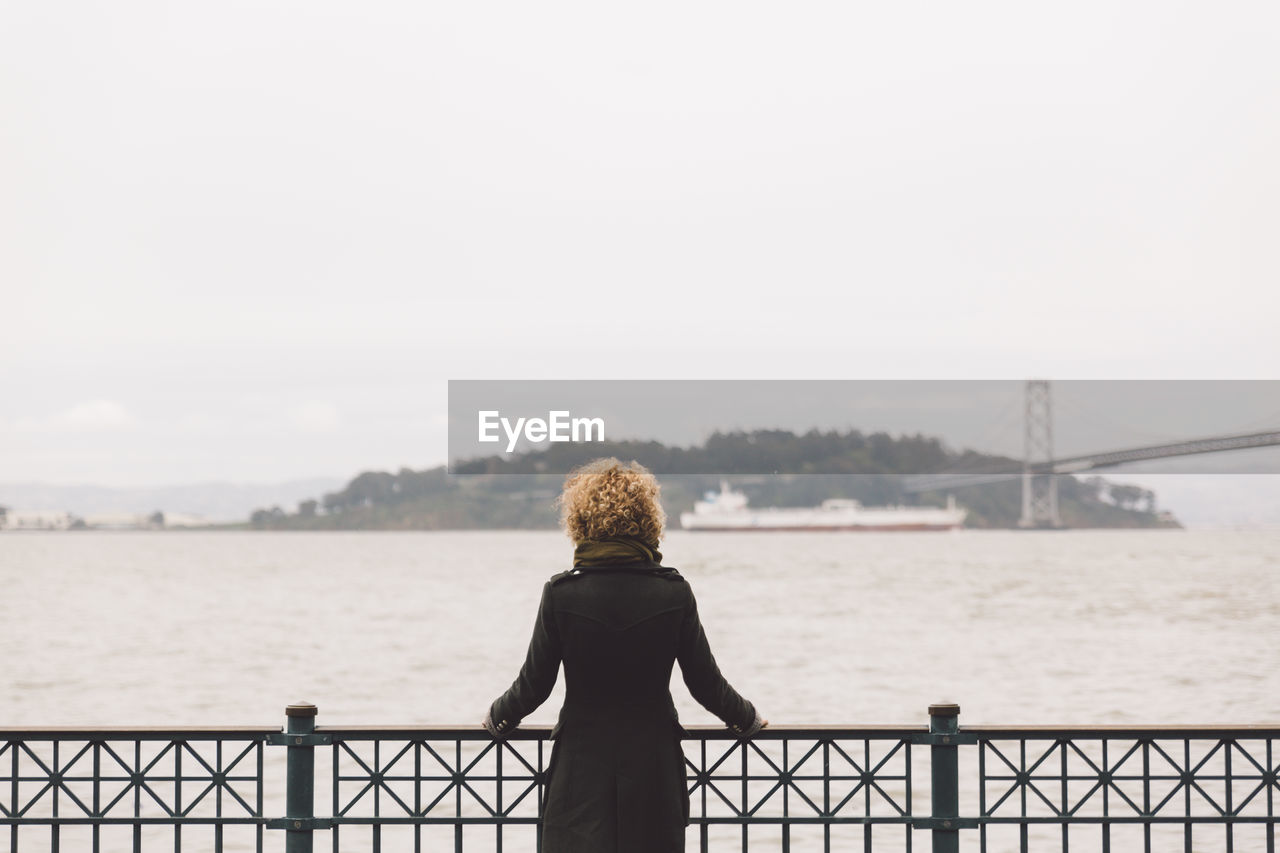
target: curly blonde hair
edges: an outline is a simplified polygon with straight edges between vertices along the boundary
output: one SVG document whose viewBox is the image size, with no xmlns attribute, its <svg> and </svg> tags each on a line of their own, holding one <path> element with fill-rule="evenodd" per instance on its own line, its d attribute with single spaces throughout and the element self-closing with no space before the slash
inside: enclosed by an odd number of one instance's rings
<svg viewBox="0 0 1280 853">
<path fill-rule="evenodd" d="M 653 474 L 637 462 L 624 463 L 613 457 L 595 459 L 571 471 L 566 478 L 562 493 L 556 501 L 561 510 L 561 524 L 575 544 L 620 536 L 632 536 L 656 547 L 663 533 L 665 514 L 659 502 L 660 486 Z"/>
</svg>

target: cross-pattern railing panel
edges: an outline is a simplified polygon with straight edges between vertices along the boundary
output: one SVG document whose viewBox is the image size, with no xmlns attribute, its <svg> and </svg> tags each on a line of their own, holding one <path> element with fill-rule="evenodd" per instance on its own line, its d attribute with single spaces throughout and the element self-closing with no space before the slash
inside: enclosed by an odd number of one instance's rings
<svg viewBox="0 0 1280 853">
<path fill-rule="evenodd" d="M 0 731 L 0 823 L 11 851 L 39 849 L 112 850 L 142 850 L 144 840 L 164 834 L 173 850 L 182 850 L 184 839 L 194 848 L 222 853 L 234 839 L 234 849 L 262 851 L 264 824 L 263 746 L 274 729 L 221 728 L 217 729 L 87 730 L 36 729 Z"/>
<path fill-rule="evenodd" d="M 897 828 L 892 849 L 911 851 L 912 791 L 912 741 L 924 733 L 923 727 L 880 728 L 784 727 L 765 729 L 746 742 L 719 728 L 692 729 L 685 746 L 691 801 L 691 823 L 697 827 L 699 849 L 729 849 L 731 826 L 742 850 L 762 847 L 752 843 L 763 838 L 773 840 L 772 849 L 789 850 L 793 844 L 816 850 L 845 849 L 855 838 L 861 848 L 870 849 L 871 840 L 885 838 L 883 830 Z"/>
<path fill-rule="evenodd" d="M 980 849 L 1042 850 L 1049 846 L 1068 852 L 1073 844 L 1079 849 L 1163 851 L 1205 849 L 1204 844 L 1223 851 L 1275 851 L 1279 729 L 1262 727 L 1096 728 L 980 728 L 964 730 L 977 741 Z"/>
<path fill-rule="evenodd" d="M 702 850 L 709 849 L 712 837 L 731 833 L 744 851 L 764 837 L 773 837 L 771 848 L 788 850 L 793 842 L 824 850 L 842 849 L 842 839 L 855 838 L 864 850 L 875 832 L 894 827 L 899 834 L 892 849 L 911 850 L 912 738 L 924 734 L 923 726 L 855 729 L 834 727 L 769 728 L 744 742 L 722 728 L 694 727 L 684 743 L 693 827 Z M 333 850 L 345 850 L 343 838 L 359 825 L 361 845 L 379 851 L 392 833 L 412 840 L 412 850 L 426 849 L 442 827 L 453 827 L 454 849 L 532 849 L 539 837 L 550 745 L 547 728 L 520 728 L 500 742 L 473 728 L 321 728 L 316 732 L 331 739 Z"/>
<path fill-rule="evenodd" d="M 539 841 L 547 759 L 550 755 L 549 730 L 541 728 L 518 729 L 500 742 L 478 727 L 402 728 L 324 728 L 317 730 L 332 739 L 332 846 L 335 851 L 348 849 L 345 839 L 356 833 L 355 847 L 380 851 L 391 835 L 401 842 L 395 849 L 443 849 L 446 841 L 455 849 L 534 850 Z"/>
</svg>

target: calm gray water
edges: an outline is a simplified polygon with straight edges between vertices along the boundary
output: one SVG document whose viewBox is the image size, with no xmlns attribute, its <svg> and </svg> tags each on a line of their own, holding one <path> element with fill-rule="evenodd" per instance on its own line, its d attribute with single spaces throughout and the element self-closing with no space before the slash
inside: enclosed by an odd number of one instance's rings
<svg viewBox="0 0 1280 853">
<path fill-rule="evenodd" d="M 960 702 L 965 723 L 1251 722 L 1280 719 L 1280 536 L 1276 532 L 1098 531 L 1039 533 L 965 531 L 951 534 L 670 534 L 663 552 L 692 582 L 715 654 L 728 678 L 775 723 L 919 723 L 933 700 Z M 101 533 L 0 535 L 0 658 L 5 661 L 0 719 L 9 724 L 274 724 L 289 701 L 317 703 L 324 724 L 473 722 L 514 677 L 524 652 L 543 580 L 567 565 L 571 547 L 558 533 Z M 690 700 L 677 675 L 672 688 L 685 721 L 715 722 Z M 553 722 L 560 689 L 530 722 Z"/>
<path fill-rule="evenodd" d="M 964 724 L 1258 723 L 1280 721 L 1280 532 L 1093 531 L 1037 533 L 964 531 L 944 534 L 671 534 L 662 550 L 692 582 L 712 647 L 726 675 L 774 723 L 923 723 L 930 702 L 958 701 Z M 524 655 L 543 579 L 567 566 L 571 546 L 559 533 L 101 533 L 0 535 L 0 725 L 279 725 L 285 704 L 305 700 L 320 706 L 320 724 L 478 723 L 490 701 L 510 684 Z M 690 699 L 677 673 L 672 690 L 685 723 L 716 722 Z M 553 723 L 562 693 L 561 687 L 529 722 Z"/>
</svg>

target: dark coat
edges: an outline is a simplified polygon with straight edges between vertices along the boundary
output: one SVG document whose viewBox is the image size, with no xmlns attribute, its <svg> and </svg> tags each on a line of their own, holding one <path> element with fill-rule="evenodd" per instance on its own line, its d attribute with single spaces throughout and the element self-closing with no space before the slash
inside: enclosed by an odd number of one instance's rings
<svg viewBox="0 0 1280 853">
<path fill-rule="evenodd" d="M 543 823 L 542 853 L 673 853 L 683 851 L 689 808 L 681 729 L 669 687 L 673 665 L 677 660 L 692 697 L 741 735 L 753 735 L 761 723 L 753 705 L 737 693 L 722 676 L 707 642 L 690 585 L 674 569 L 603 566 L 563 573 L 546 582 L 527 658 L 513 685 L 490 706 L 491 731 L 499 735 L 509 731 L 550 696 L 562 660 L 566 684 L 565 700 L 553 733 Z"/>
</svg>

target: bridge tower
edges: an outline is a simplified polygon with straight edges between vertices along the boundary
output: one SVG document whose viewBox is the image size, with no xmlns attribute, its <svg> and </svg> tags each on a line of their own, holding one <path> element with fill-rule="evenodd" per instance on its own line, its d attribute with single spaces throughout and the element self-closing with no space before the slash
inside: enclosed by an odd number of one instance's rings
<svg viewBox="0 0 1280 853">
<path fill-rule="evenodd" d="M 1057 528 L 1063 526 L 1059 515 L 1057 477 L 1051 473 L 1033 472 L 1032 465 L 1053 461 L 1053 439 L 1050 389 L 1048 380 L 1028 380 L 1025 387 L 1024 454 L 1022 508 L 1019 526 L 1025 528 Z"/>
</svg>

